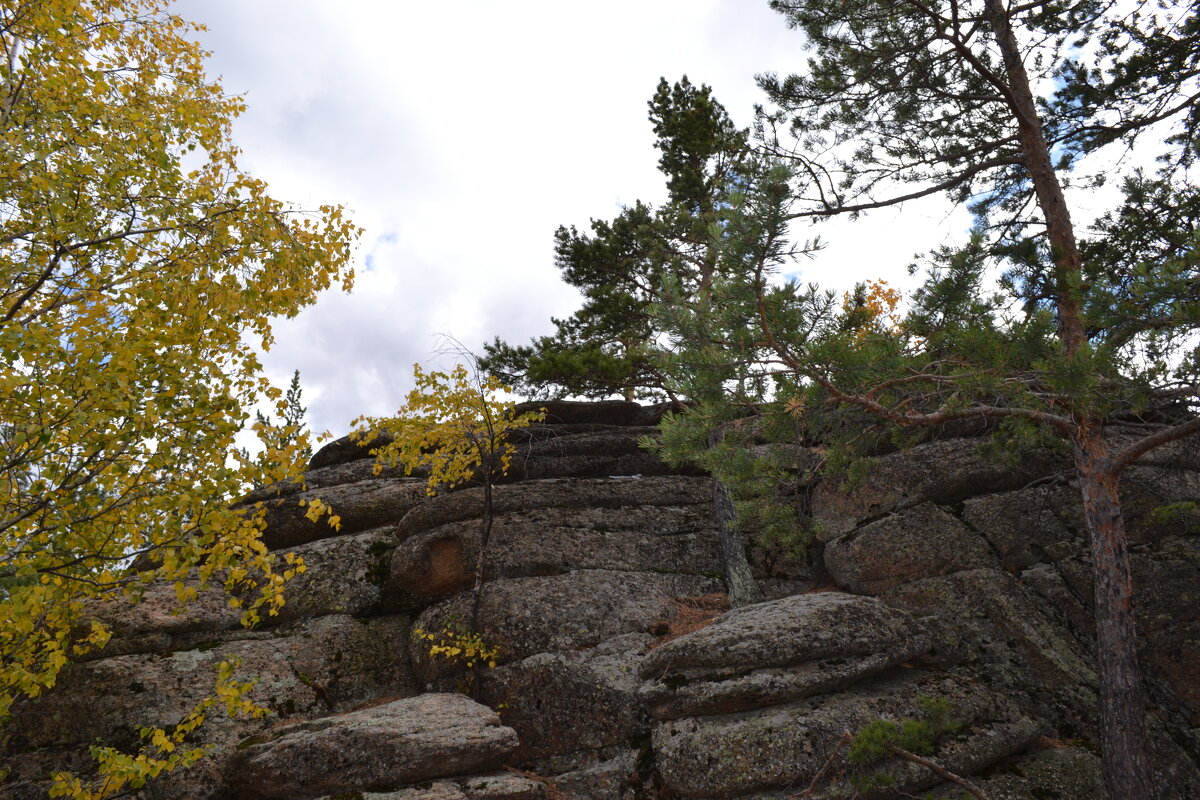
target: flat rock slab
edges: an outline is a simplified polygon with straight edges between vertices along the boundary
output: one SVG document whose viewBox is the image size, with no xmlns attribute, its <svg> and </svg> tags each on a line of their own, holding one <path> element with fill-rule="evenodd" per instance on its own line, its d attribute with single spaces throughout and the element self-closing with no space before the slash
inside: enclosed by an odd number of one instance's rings
<svg viewBox="0 0 1200 800">
<path fill-rule="evenodd" d="M 333 717 L 283 727 L 243 742 L 231 773 L 230 787 L 244 800 L 302 800 L 354 790 L 386 791 L 434 779 L 486 772 L 497 768 L 517 745 L 517 733 L 501 724 L 496 713 L 460 694 L 425 694 Z"/>
<path fill-rule="evenodd" d="M 739 711 L 787 702 L 813 694 L 837 690 L 925 653 L 930 645 L 928 634 L 910 615 L 871 598 L 831 591 L 793 596 L 730 610 L 706 627 L 673 640 L 650 652 L 642 661 L 639 673 L 648 680 L 639 693 L 656 719 Z"/>
<path fill-rule="evenodd" d="M 558 574 L 577 569 L 604 569 L 652 572 L 662 570 L 695 574 L 719 574 L 722 570 L 717 537 L 707 506 L 631 506 L 601 509 L 577 508 L 545 508 L 500 514 L 494 519 L 486 560 L 489 579 Z M 407 538 L 392 555 L 390 578 L 392 587 L 402 593 L 431 598 L 449 596 L 473 585 L 480 533 L 478 520 L 448 523 Z"/>
<path fill-rule="evenodd" d="M 632 506 L 679 506 L 711 503 L 711 482 L 708 478 L 679 476 L 650 476 L 642 478 L 630 476 L 621 478 L 546 479 L 496 486 L 493 497 L 493 513 L 499 514 L 545 508 L 582 508 L 599 509 Z M 399 526 L 402 538 L 447 523 L 481 518 L 483 508 L 483 489 L 471 488 L 438 495 L 415 507 L 405 515 Z"/>
<path fill-rule="evenodd" d="M 294 547 L 314 541 L 381 527 L 397 522 L 411 509 L 428 500 L 424 480 L 388 478 L 379 477 L 357 482 L 316 489 L 263 502 L 266 525 L 262 538 L 269 549 L 274 550 Z M 342 518 L 340 530 L 329 526 L 326 517 L 314 522 L 306 517 L 307 507 L 299 505 L 317 498 L 332 508 L 332 513 Z"/>
<path fill-rule="evenodd" d="M 1041 731 L 1034 723 L 1014 713 L 1004 700 L 977 683 L 952 675 L 930 675 L 916 672 L 865 682 L 844 691 L 757 710 L 723 715 L 686 718 L 656 723 L 652 737 L 658 771 L 666 787 L 677 796 L 691 798 L 728 798 L 771 789 L 806 787 L 833 755 L 843 731 L 856 731 L 880 716 L 895 720 L 920 716 L 919 697 L 928 696 L 943 698 L 950 702 L 952 716 L 965 728 L 938 751 L 934 758 L 960 774 L 970 776 L 993 763 L 1030 747 Z M 906 791 L 920 790 L 936 782 L 926 770 L 923 778 L 910 783 L 902 774 L 899 789 Z M 846 767 L 844 753 L 836 755 L 829 775 L 836 775 Z"/>
<path fill-rule="evenodd" d="M 839 586 L 851 592 L 874 595 L 910 581 L 977 568 L 999 568 L 999 562 L 985 539 L 962 522 L 932 503 L 925 503 L 888 516 L 828 542 L 824 554 L 826 567 Z"/>
</svg>

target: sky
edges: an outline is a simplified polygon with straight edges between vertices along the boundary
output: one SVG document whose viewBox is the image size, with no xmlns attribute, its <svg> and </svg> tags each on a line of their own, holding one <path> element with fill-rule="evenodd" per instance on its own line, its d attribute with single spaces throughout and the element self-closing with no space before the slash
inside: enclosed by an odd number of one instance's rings
<svg viewBox="0 0 1200 800">
<path fill-rule="evenodd" d="M 580 304 L 578 292 L 562 283 L 553 262 L 553 233 L 560 224 L 586 229 L 591 218 L 610 219 L 637 200 L 656 203 L 666 196 L 646 106 L 660 78 L 708 84 L 739 126 L 752 124 L 754 104 L 764 101 L 754 75 L 804 69 L 804 41 L 762 0 L 612 0 L 602 3 L 464 0 L 450 4 L 413 0 L 180 0 L 175 12 L 209 29 L 197 38 L 210 52 L 209 75 L 246 100 L 249 109 L 233 126 L 243 169 L 270 184 L 273 196 L 307 208 L 340 203 L 365 231 L 355 254 L 356 284 L 351 295 L 331 291 L 296 318 L 276 323 L 276 345 L 263 357 L 267 373 L 283 388 L 298 368 L 311 429 L 343 435 L 357 416 L 393 413 L 411 388 L 412 363 L 453 366 L 437 354 L 446 335 L 476 352 L 496 335 L 514 344 L 554 331 L 551 317 L 568 317 Z M 878 211 L 860 222 L 836 221 L 796 232 L 802 239 L 819 233 L 827 248 L 795 267 L 801 279 L 841 291 L 864 279 L 885 278 L 902 285 L 913 255 L 962 238 L 970 220 L 938 200 Z"/>
</svg>

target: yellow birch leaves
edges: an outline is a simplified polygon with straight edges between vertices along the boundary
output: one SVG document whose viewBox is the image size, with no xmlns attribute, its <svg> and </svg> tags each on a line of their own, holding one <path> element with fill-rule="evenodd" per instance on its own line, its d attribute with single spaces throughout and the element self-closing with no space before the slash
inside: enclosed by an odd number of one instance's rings
<svg viewBox="0 0 1200 800">
<path fill-rule="evenodd" d="M 363 443 L 370 441 L 374 434 L 384 434 L 390 442 L 371 451 L 376 457 L 376 474 L 385 466 L 402 467 L 408 475 L 421 468 L 428 469 L 427 492 L 432 496 L 442 487 L 451 488 L 469 481 L 480 468 L 499 475 L 507 474 L 514 449 L 507 439 L 509 433 L 541 420 L 545 414 L 538 412 L 512 413 L 512 406 L 498 397 L 508 389 L 492 376 L 483 376 L 459 364 L 450 372 L 425 372 L 419 364 L 414 364 L 415 388 L 409 393 L 406 403 L 392 418 L 359 418 L 352 437 Z"/>
<path fill-rule="evenodd" d="M 35 697 L 53 685 L 63 663 L 107 639 L 102 625 L 76 630 L 86 600 L 131 591 L 152 579 L 176 582 L 187 576 L 223 583 L 245 601 L 247 623 L 280 606 L 283 578 L 261 541 L 261 520 L 226 505 L 261 475 L 230 456 L 250 407 L 281 394 L 263 378 L 255 348 L 270 346 L 272 317 L 292 316 L 335 283 L 350 288 L 349 250 L 360 232 L 332 205 L 301 212 L 269 197 L 265 184 L 238 170 L 230 125 L 244 106 L 204 75 L 204 51 L 188 37 L 193 27 L 169 12 L 166 0 L 0 0 L 0 463 L 0 718 L 18 696 Z"/>
</svg>

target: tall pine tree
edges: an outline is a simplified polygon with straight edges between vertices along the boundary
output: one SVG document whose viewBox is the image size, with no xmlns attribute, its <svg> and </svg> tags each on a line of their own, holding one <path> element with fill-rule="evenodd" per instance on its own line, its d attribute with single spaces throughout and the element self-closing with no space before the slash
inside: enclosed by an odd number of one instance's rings
<svg viewBox="0 0 1200 800">
<path fill-rule="evenodd" d="M 663 395 L 665 383 L 652 358 L 657 332 L 649 308 L 663 298 L 663 286 L 669 283 L 689 298 L 711 286 L 718 267 L 708 228 L 717 222 L 724 199 L 748 155 L 748 132 L 737 128 L 707 86 L 695 86 L 686 77 L 672 85 L 663 78 L 648 105 L 660 156 L 659 167 L 666 180 L 668 199 L 659 209 L 638 201 L 611 221 L 592 220 L 590 234 L 565 225 L 555 232 L 555 259 L 565 281 L 583 291 L 584 305 L 568 319 L 555 319 L 556 334 L 533 339 L 528 345 L 511 345 L 498 339 L 485 346 L 480 366 L 512 387 L 533 397 L 573 395 L 596 398 L 619 395 L 629 398 Z"/>
</svg>

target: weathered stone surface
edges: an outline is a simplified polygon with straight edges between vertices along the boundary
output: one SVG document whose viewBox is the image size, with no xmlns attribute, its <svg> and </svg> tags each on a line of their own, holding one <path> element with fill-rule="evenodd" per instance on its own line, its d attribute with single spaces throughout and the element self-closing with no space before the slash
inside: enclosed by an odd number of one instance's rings
<svg viewBox="0 0 1200 800">
<path fill-rule="evenodd" d="M 840 587 L 856 593 L 877 594 L 909 581 L 975 568 L 999 566 L 996 558 L 985 540 L 960 521 L 930 502 L 896 513 L 828 542 L 824 551 L 825 565 Z"/>
<path fill-rule="evenodd" d="M 232 641 L 186 651 L 124 655 L 71 666 L 56 688 L 39 700 L 22 702 L 14 707 L 14 718 L 5 730 L 15 751 L 33 747 L 93 743 L 98 737 L 114 745 L 136 741 L 133 731 L 142 726 L 172 727 L 204 697 L 212 693 L 218 663 L 235 657 L 242 661 L 238 676 L 258 679 L 249 697 L 281 718 L 337 712 L 382 695 L 415 693 L 405 653 L 409 629 L 408 618 L 396 617 L 359 621 L 343 615 L 311 620 L 291 628 L 254 634 L 256 638 Z M 227 728 L 243 735 L 269 722 L 242 718 L 233 721 L 214 713 L 203 730 L 208 734 L 224 736 Z"/>
<path fill-rule="evenodd" d="M 367 457 L 364 450 L 363 458 L 313 469 L 304 473 L 301 479 L 292 481 L 283 481 L 253 490 L 238 501 L 238 505 L 247 505 L 261 501 L 268 501 L 286 496 L 319 489 L 377 479 L 403 479 L 411 476 L 401 467 L 393 467 L 381 466 L 377 474 L 374 458 Z M 424 477 L 426 473 L 420 470 L 415 477 Z"/>
<path fill-rule="evenodd" d="M 958 664 L 1012 695 L 1025 697 L 1024 706 L 1035 709 L 1059 729 L 1095 736 L 1096 674 L 1084 642 L 1073 636 L 1052 609 L 1005 571 L 979 569 L 919 580 L 891 589 L 881 599 L 920 616 L 933 635 L 933 655 L 944 663 Z"/>
<path fill-rule="evenodd" d="M 422 783 L 416 786 L 387 792 L 360 792 L 356 791 L 323 797 L 319 800 L 542 800 L 546 795 L 544 783 L 510 773 L 498 772 Z"/>
<path fill-rule="evenodd" d="M 1082 545 L 1082 538 L 1063 524 L 1058 511 L 1080 503 L 1078 489 L 1070 486 L 1039 486 L 1010 492 L 1002 492 L 969 499 L 963 505 L 963 520 L 988 540 L 1006 569 L 1021 570 L 1040 562 L 1052 560 L 1048 554 L 1056 547 Z"/>
<path fill-rule="evenodd" d="M 458 694 L 425 694 L 335 716 L 278 728 L 241 743 L 231 774 L 230 787 L 241 799 L 303 800 L 343 791 L 395 789 L 418 782 L 458 775 L 484 772 L 499 766 L 517 744 L 516 733 L 501 724 L 496 713 Z"/>
<path fill-rule="evenodd" d="M 638 752 L 630 750 L 621 753 L 615 757 L 597 764 L 555 776 L 553 783 L 557 790 L 569 800 L 620 800 L 628 794 L 641 779 L 637 770 Z"/>
<path fill-rule="evenodd" d="M 673 612 L 672 597 L 704 595 L 721 590 L 718 580 L 693 576 L 597 570 L 582 570 L 555 576 L 496 580 L 484 586 L 479 628 L 486 640 L 501 647 L 501 663 L 514 662 L 535 654 L 588 647 L 626 633 L 643 632 Z M 424 611 L 414 625 L 424 630 L 437 631 L 457 621 L 460 625 L 470 618 L 470 593 L 461 593 Z M 412 644 L 413 665 L 422 680 L 431 683 L 438 679 L 454 681 L 455 669 L 443 659 L 432 661 L 419 641 Z"/>
<path fill-rule="evenodd" d="M 297 547 L 293 551 L 304 560 L 306 570 L 293 578 L 285 587 L 285 603 L 277 619 L 282 622 L 333 614 L 363 615 L 377 608 L 382 598 L 391 552 L 395 545 L 394 530 L 385 527 L 360 534 L 323 539 Z"/>
<path fill-rule="evenodd" d="M 1135 592 L 1135 609 L 1143 658 L 1153 676 L 1161 683 L 1168 709 L 1177 709 L 1192 729 L 1200 728 L 1200 640 L 1200 537 L 1166 539 L 1161 548 L 1151 553 L 1138 553 L 1133 556 L 1133 572 Z"/>
<path fill-rule="evenodd" d="M 1056 800 L 1106 800 L 1109 796 L 1103 782 L 1101 761 L 1097 755 L 1081 747 L 1052 747 L 1033 751 L 1030 755 L 1000 770 L 995 774 L 975 781 L 991 800 L 1019 800 L 1049 798 Z M 946 794 L 953 798 L 952 790 L 947 787 Z"/>
<path fill-rule="evenodd" d="M 552 479 L 497 486 L 494 492 L 493 511 L 497 514 L 546 508 L 575 508 L 608 509 L 632 506 L 678 506 L 711 503 L 710 481 L 704 478 L 676 476 L 654 476 L 644 478 Z M 480 518 L 483 505 L 482 489 L 465 489 L 436 496 L 409 511 L 400 522 L 399 529 L 402 537 L 449 523 Z"/>
<path fill-rule="evenodd" d="M 935 756 L 979 783 L 993 800 L 1102 799 L 1097 758 L 1072 743 L 1097 741 L 1089 554 L 1069 457 L 1027 453 L 1016 471 L 983 458 L 967 428 L 934 432 L 925 444 L 878 458 L 879 470 L 845 493 L 838 477 L 808 475 L 822 450 L 801 447 L 788 454 L 801 478 L 818 480 L 809 505 L 825 530 L 807 562 L 786 562 L 779 551 L 751 543 L 746 554 L 767 596 L 780 598 L 712 622 L 721 587 L 711 524 L 711 482 L 673 473 L 636 445 L 661 412 L 620 403 L 557 405 L 560 421 L 519 431 L 513 469 L 497 491 L 499 511 L 487 562 L 483 633 L 505 648 L 499 668 L 478 672 L 479 690 L 523 740 L 505 763 L 558 781 L 555 788 L 512 772 L 449 775 L 371 789 L 324 790 L 328 800 L 616 800 L 733 796 L 741 800 L 783 800 L 803 791 L 843 731 L 875 718 L 913 716 L 919 695 L 945 696 L 969 724 Z M 481 501 L 479 490 L 453 491 L 427 501 L 421 480 L 404 480 L 395 468 L 376 476 L 367 451 L 345 442 L 319 456 L 303 482 L 263 488 L 247 497 L 271 506 L 270 544 L 300 551 L 310 569 L 291 585 L 282 615 L 246 631 L 218 588 L 177 616 L 172 587 L 153 587 L 144 606 L 98 606 L 91 613 L 109 620 L 117 635 L 108 648 L 70 669 L 43 703 L 18 702 L 4 745 L 0 797 L 44 800 L 52 771 L 90 771 L 89 744 L 136 748 L 138 725 L 171 726 L 210 691 L 217 661 L 240 656 L 243 676 L 260 679 L 252 696 L 275 712 L 267 720 L 233 720 L 213 712 L 192 741 L 214 748 L 196 767 L 158 778 L 137 795 L 144 800 L 231 800 L 238 740 L 304 719 L 331 725 L 363 706 L 415 695 L 419 687 L 465 687 L 464 672 L 425 660 L 398 608 L 424 609 L 427 627 L 470 616 L 465 590 L 474 565 Z M 1136 608 L 1150 700 L 1152 762 L 1178 800 L 1200 797 L 1200 649 L 1200 514 L 1186 504 L 1200 500 L 1200 437 L 1153 451 L 1122 475 L 1121 492 L 1135 569 Z M 337 745 L 307 759 L 312 770 L 362 774 L 376 752 Z M 949 800 L 961 794 L 912 766 L 887 764 L 905 794 Z M 328 501 L 343 520 L 342 532 L 303 519 L 300 498 Z M 843 585 L 881 596 L 787 595 L 832 583 L 825 569 L 825 547 Z M 848 800 L 848 784 L 818 786 L 813 800 Z M 1110 442 L 1125 447 L 1147 429 L 1111 429 Z M 1059 738 L 1017 753 L 1036 728 Z M 639 657 L 660 670 L 638 678 Z M 408 664 L 412 651 L 418 656 L 419 682 Z M 836 758 L 827 775 L 847 775 Z"/>
<path fill-rule="evenodd" d="M 670 641 L 649 653 L 641 662 L 640 674 L 649 679 L 640 695 L 657 719 L 731 712 L 772 705 L 839 689 L 923 654 L 930 647 L 927 632 L 909 616 L 876 599 L 825 591 L 732 609 L 707 627 Z"/>
<path fill-rule="evenodd" d="M 266 527 L 262 539 L 271 550 L 295 547 L 313 541 L 385 526 L 399 521 L 412 509 L 426 500 L 425 482 L 413 479 L 375 478 L 354 483 L 313 490 L 265 502 L 266 512 Z M 341 519 L 341 527 L 338 531 L 328 525 L 326 517 L 314 523 L 305 516 L 306 508 L 299 502 L 319 499 L 331 507 Z"/>
<path fill-rule="evenodd" d="M 388 434 L 377 434 L 367 438 L 363 438 L 347 435 L 326 444 L 317 450 L 310 460 L 308 467 L 309 471 L 314 471 L 329 466 L 346 463 L 361 459 L 367 459 L 371 458 L 369 450 L 385 446 L 392 440 Z"/>
<path fill-rule="evenodd" d="M 494 520 L 486 561 L 488 579 L 558 574 L 575 569 L 605 569 L 635 571 L 665 571 L 712 575 L 722 572 L 716 531 L 712 529 L 708 510 L 705 506 L 651 507 L 628 506 L 609 509 L 571 508 L 547 508 L 501 514 Z M 427 597 L 442 597 L 467 589 L 473 584 L 480 532 L 479 521 L 471 520 L 446 524 L 409 538 L 396 549 L 391 561 L 391 582 L 397 590 Z"/>
<path fill-rule="evenodd" d="M 816 484 L 812 499 L 813 518 L 819 524 L 821 539 L 828 540 L 852 530 L 863 522 L 898 509 L 928 501 L 941 504 L 954 504 L 976 495 L 1018 489 L 1034 479 L 1066 469 L 1070 461 L 1043 450 L 1025 451 L 1016 466 L 1006 466 L 979 453 L 981 439 L 951 439 L 931 442 L 880 457 L 867 477 L 847 491 L 836 476 L 828 478 Z"/>
<path fill-rule="evenodd" d="M 187 633 L 204 632 L 207 638 L 224 631 L 236 630 L 241 627 L 242 610 L 230 606 L 230 597 L 221 586 L 210 585 L 201 589 L 196 581 L 185 581 L 184 588 L 196 590 L 196 598 L 184 605 L 180 605 L 174 584 L 159 582 L 149 585 L 138 602 L 120 598 L 91 604 L 84 613 L 82 624 L 87 625 L 93 620 L 103 623 L 111 630 L 112 638 L 107 647 L 89 654 L 89 659 L 111 657 L 115 655 L 173 649 L 172 645 Z"/>
<path fill-rule="evenodd" d="M 678 473 L 654 453 L 638 445 L 642 437 L 657 435 L 657 429 L 652 427 L 636 427 L 556 436 L 543 436 L 518 446 L 506 481 L 562 477 L 601 477 L 629 475 L 663 475 Z"/>
<path fill-rule="evenodd" d="M 948 699 L 954 718 L 965 726 L 964 733 L 943 745 L 936 758 L 958 773 L 971 775 L 1006 757 L 1026 750 L 1040 734 L 1037 725 L 1015 713 L 1003 700 L 980 685 L 958 677 L 906 674 L 866 682 L 834 694 L 812 697 L 787 704 L 732 714 L 686 718 L 656 723 L 652 733 L 658 771 L 667 788 L 683 797 L 724 798 L 775 788 L 806 786 L 823 766 L 844 730 L 855 730 L 882 716 L 893 719 L 919 716 L 919 696 L 930 696 Z M 927 780 L 897 787 L 906 791 L 920 790 L 934 783 Z"/>
<path fill-rule="evenodd" d="M 631 633 L 611 639 L 587 650 L 538 654 L 484 673 L 481 698 L 489 707 L 503 707 L 503 721 L 517 731 L 521 742 L 512 762 L 535 769 L 540 759 L 580 751 L 598 752 L 603 748 L 632 741 L 648 733 L 648 724 L 638 698 L 637 664 L 653 639 L 648 633 Z"/>
<path fill-rule="evenodd" d="M 1168 536 L 1179 536 L 1200 531 L 1200 511 L 1195 506 L 1200 503 L 1200 472 L 1167 467 L 1134 465 L 1122 473 L 1120 481 L 1122 512 L 1126 522 L 1127 534 L 1132 544 L 1151 543 Z M 1187 508 L 1164 516 L 1161 511 L 1180 504 L 1192 504 Z"/>
</svg>

